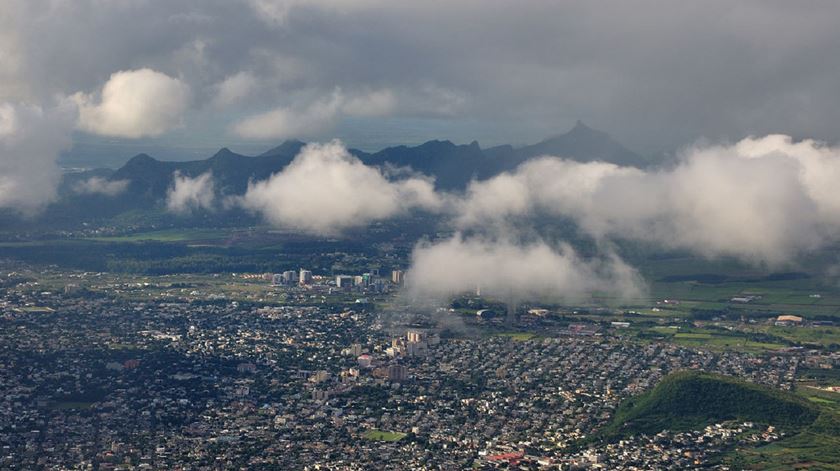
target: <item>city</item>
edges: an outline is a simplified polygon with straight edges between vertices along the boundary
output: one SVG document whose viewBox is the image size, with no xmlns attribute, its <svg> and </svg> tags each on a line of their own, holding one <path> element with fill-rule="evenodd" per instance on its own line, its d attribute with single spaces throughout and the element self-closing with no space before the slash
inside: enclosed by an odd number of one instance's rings
<svg viewBox="0 0 840 471">
<path fill-rule="evenodd" d="M 840 73 L 840 1 L 531 0 L 0 0 L 0 471 L 503 470 L 840 471 Z"/>
<path fill-rule="evenodd" d="M 719 424 L 689 433 L 663 433 L 606 444 L 581 444 L 609 421 L 621 400 L 647 390 L 672 371 L 695 369 L 731 375 L 777 388 L 792 389 L 804 364 L 837 368 L 840 354 L 813 350 L 792 350 L 761 355 L 683 347 L 667 342 L 642 343 L 622 336 L 621 326 L 602 330 L 537 327 L 538 335 L 520 337 L 482 333 L 481 326 L 440 322 L 440 317 L 392 311 L 357 302 L 359 296 L 399 288 L 400 271 L 387 280 L 370 274 L 354 277 L 314 277 L 306 270 L 273 276 L 236 276 L 248 281 L 236 296 L 248 295 L 247 284 L 256 284 L 285 301 L 235 301 L 180 285 L 174 290 L 183 294 L 157 300 L 136 299 L 143 288 L 118 290 L 108 283 L 99 285 L 97 274 L 79 272 L 65 290 L 46 291 L 32 280 L 4 289 L 2 303 L 2 388 L 6 392 L 0 406 L 1 466 L 6 469 L 287 469 L 356 469 L 361 466 L 388 469 L 520 468 L 525 469 L 681 469 L 721 459 L 724 452 L 748 441 L 770 442 L 781 438 L 773 429 L 750 424 Z M 548 312 L 525 313 L 523 317 L 552 317 Z M 89 283 L 83 296 L 79 283 Z M 353 287 L 339 286 L 353 279 Z"/>
</svg>

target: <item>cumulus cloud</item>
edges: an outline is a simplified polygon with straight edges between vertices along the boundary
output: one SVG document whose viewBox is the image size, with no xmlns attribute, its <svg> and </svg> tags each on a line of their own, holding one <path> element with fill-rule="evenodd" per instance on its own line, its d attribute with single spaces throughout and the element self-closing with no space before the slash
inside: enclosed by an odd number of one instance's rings
<svg viewBox="0 0 840 471">
<path fill-rule="evenodd" d="M 480 288 L 482 292 L 506 299 L 518 300 L 539 297 L 582 299 L 594 292 L 601 292 L 626 299 L 639 296 L 644 290 L 644 283 L 637 272 L 611 253 L 599 258 L 589 260 L 581 259 L 569 245 L 564 244 L 554 247 L 541 240 L 528 243 L 519 243 L 506 239 L 464 238 L 460 233 L 451 238 L 435 244 L 421 243 L 413 250 L 411 266 L 406 276 L 407 287 L 411 293 L 421 296 L 444 297 Z"/>
<path fill-rule="evenodd" d="M 40 210 L 55 198 L 57 186 L 60 180 L 60 171 L 56 164 L 56 160 L 60 151 L 69 147 L 72 127 L 75 116 L 71 107 L 65 103 L 53 108 L 45 109 L 41 107 L 22 104 L 0 103 L 0 207 L 14 210 L 26 215 L 32 215 Z"/>
<path fill-rule="evenodd" d="M 77 93 L 72 97 L 79 107 L 79 128 L 85 131 L 106 136 L 133 138 L 148 136 L 158 136 L 181 125 L 182 117 L 188 106 L 190 94 L 189 86 L 178 79 L 147 68 L 122 71 L 112 74 L 102 89 L 100 100 L 91 94 Z"/>
<path fill-rule="evenodd" d="M 442 197 L 435 193 L 433 181 L 427 178 L 413 177 L 390 182 L 378 168 L 367 166 L 357 158 L 351 155 L 338 140 L 325 144 L 308 144 L 286 169 L 265 180 L 251 183 L 245 195 L 237 200 L 239 205 L 261 214 L 272 224 L 320 234 L 333 234 L 349 227 L 363 226 L 373 221 L 398 215 L 415 208 L 438 210 L 443 204 Z"/>
<path fill-rule="evenodd" d="M 212 174 L 211 172 L 206 172 L 194 178 L 176 172 L 173 176 L 173 184 L 168 191 L 166 203 L 167 209 L 171 212 L 183 215 L 199 209 L 210 210 L 214 209 L 215 195 L 215 186 Z"/>
<path fill-rule="evenodd" d="M 73 191 L 79 194 L 98 194 L 106 196 L 115 196 L 124 192 L 127 188 L 129 184 L 129 180 L 110 180 L 100 177 L 92 177 L 76 183 L 73 188 Z"/>
<path fill-rule="evenodd" d="M 630 167 L 621 167 L 610 163 L 598 162 L 584 163 L 552 157 L 544 157 L 528 161 L 513 172 L 502 173 L 490 179 L 471 183 L 457 209 L 457 222 L 461 227 L 490 222 L 498 222 L 524 214 L 533 214 L 542 209 L 563 213 L 586 212 L 592 194 L 602 186 L 605 179 L 611 176 L 623 175 L 627 176 L 642 175 L 643 171 Z"/>
<path fill-rule="evenodd" d="M 283 139 L 316 136 L 333 127 L 341 116 L 373 117 L 386 115 L 393 111 L 396 105 L 396 100 L 393 92 L 387 89 L 347 96 L 339 89 L 335 89 L 329 96 L 320 98 L 308 103 L 281 107 L 243 119 L 233 126 L 233 131 L 241 137 L 256 139 Z"/>
<path fill-rule="evenodd" d="M 747 138 L 734 145 L 698 146 L 685 149 L 674 167 L 648 171 L 602 163 L 579 163 L 556 158 L 545 158 L 526 163 L 513 172 L 471 185 L 459 207 L 458 225 L 468 227 L 492 222 L 501 223 L 513 216 L 535 216 L 546 214 L 570 217 L 577 221 L 582 230 L 598 239 L 625 238 L 652 241 L 667 247 L 688 249 L 709 257 L 732 256 L 751 262 L 774 265 L 785 263 L 798 254 L 837 240 L 836 232 L 840 225 L 840 194 L 832 190 L 833 182 L 840 178 L 840 150 L 810 140 L 795 142 L 788 136 L 772 135 L 761 138 Z"/>
</svg>

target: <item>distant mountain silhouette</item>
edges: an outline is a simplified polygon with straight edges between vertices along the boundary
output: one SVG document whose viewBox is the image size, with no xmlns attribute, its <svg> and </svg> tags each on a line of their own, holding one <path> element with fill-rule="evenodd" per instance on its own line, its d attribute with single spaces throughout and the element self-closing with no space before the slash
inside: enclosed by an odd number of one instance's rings
<svg viewBox="0 0 840 471">
<path fill-rule="evenodd" d="M 160 206 L 172 184 L 174 173 L 195 177 L 209 171 L 213 174 L 217 191 L 224 195 L 242 194 L 246 191 L 249 181 L 263 180 L 286 167 L 306 144 L 297 140 L 289 140 L 257 156 L 244 156 L 223 147 L 208 159 L 182 162 L 160 161 L 146 154 L 140 154 L 132 158 L 116 171 L 98 170 L 65 177 L 66 182 L 62 187 L 62 200 L 55 204 L 52 213 L 60 208 L 64 217 L 74 214 L 94 212 L 105 217 L 131 209 L 147 209 Z M 606 133 L 590 128 L 579 121 L 569 132 L 552 137 L 535 144 L 517 148 L 506 144 L 483 150 L 476 141 L 466 145 L 458 145 L 449 141 L 433 140 L 417 146 L 394 146 L 372 153 L 351 149 L 351 153 L 369 165 L 407 167 L 435 178 L 437 187 L 446 190 L 462 190 L 473 180 L 486 179 L 505 171 L 510 171 L 529 159 L 545 155 L 558 156 L 584 162 L 599 160 L 616 164 L 643 167 L 651 163 L 643 157 L 625 148 Z M 91 176 L 98 176 L 114 181 L 125 180 L 129 182 L 125 193 L 116 197 L 73 194 L 70 183 Z"/>
<path fill-rule="evenodd" d="M 380 166 L 388 164 L 399 167 L 410 167 L 415 170 L 435 177 L 438 188 L 451 189 L 463 188 L 473 177 L 480 178 L 489 176 L 496 172 L 486 172 L 489 163 L 487 158 L 476 141 L 468 145 L 456 145 L 449 141 L 432 140 L 415 147 L 402 146 L 390 147 L 370 155 L 360 151 L 353 151 L 365 164 Z"/>
<path fill-rule="evenodd" d="M 536 144 L 524 147 L 517 151 L 522 158 L 526 159 L 542 155 L 548 155 L 564 157 L 583 162 L 594 161 L 603 161 L 625 166 L 647 167 L 651 162 L 639 155 L 627 149 L 604 132 L 590 128 L 580 121 L 577 121 L 576 125 L 567 133 L 551 137 Z"/>
<path fill-rule="evenodd" d="M 262 156 L 278 156 L 297 155 L 300 151 L 307 143 L 297 140 L 287 140 L 280 145 L 265 152 L 259 155 Z"/>
</svg>

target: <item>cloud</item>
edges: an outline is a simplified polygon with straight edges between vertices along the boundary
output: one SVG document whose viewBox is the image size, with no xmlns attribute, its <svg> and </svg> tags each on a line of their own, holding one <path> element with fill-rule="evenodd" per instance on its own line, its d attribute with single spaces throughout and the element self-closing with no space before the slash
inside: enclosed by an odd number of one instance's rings
<svg viewBox="0 0 840 471">
<path fill-rule="evenodd" d="M 340 13 L 368 8 L 372 6 L 377 6 L 380 2 L 372 0 L 355 0 L 350 2 L 339 0 L 246 0 L 249 5 L 261 20 L 272 26 L 276 26 L 287 27 L 289 23 L 289 16 L 297 9 L 307 8 L 312 9 L 323 10 Z"/>
<path fill-rule="evenodd" d="M 55 198 L 58 184 L 60 180 L 60 171 L 56 164 L 59 152 L 69 147 L 71 142 L 70 136 L 75 115 L 72 107 L 64 103 L 52 108 L 45 109 L 38 106 L 22 104 L 0 103 L 0 208 L 8 208 L 29 216 L 38 212 Z"/>
<path fill-rule="evenodd" d="M 340 89 L 336 89 L 329 95 L 305 104 L 278 108 L 245 119 L 233 125 L 233 131 L 241 137 L 255 139 L 284 139 L 316 136 L 332 128 L 341 116 L 377 117 L 386 115 L 392 112 L 396 105 L 396 98 L 391 90 L 379 90 L 355 95 L 348 97 Z"/>
<path fill-rule="evenodd" d="M 189 84 L 196 108 L 185 114 L 183 138 L 199 144 L 231 127 L 232 120 L 277 108 L 304 109 L 339 86 L 344 91 L 391 90 L 396 98 L 394 110 L 386 117 L 428 117 L 428 125 L 388 138 L 393 141 L 439 138 L 487 143 L 527 142 L 559 132 L 579 118 L 611 132 L 622 142 L 645 153 L 671 149 L 704 136 L 714 140 L 783 131 L 795 136 L 813 136 L 835 142 L 840 114 L 840 94 L 835 93 L 840 33 L 835 23 L 840 11 L 838 2 L 819 2 L 808 8 L 793 8 L 784 2 L 713 0 L 697 4 L 643 0 L 630 4 L 618 0 L 549 2 L 534 0 L 516 2 L 467 0 L 447 3 L 444 17 L 439 3 L 419 1 L 261 0 L 224 1 L 174 0 L 166 2 L 81 0 L 28 1 L 4 0 L 0 17 L 0 100 L 46 104 L 56 95 L 96 91 L 111 73 L 147 67 Z M 246 97 L 232 103 L 224 114 L 201 113 L 204 104 L 213 104 L 221 83 L 245 70 L 260 83 Z M 359 141 L 382 129 L 384 118 L 351 122 Z M 238 97 L 244 83 L 231 82 L 228 97 Z M 315 138 L 324 140 L 328 125 Z M 515 69 L 515 77 L 499 72 Z"/>
<path fill-rule="evenodd" d="M 245 195 L 238 199 L 238 204 L 264 216 L 267 221 L 278 226 L 298 229 L 317 234 L 333 234 L 346 228 L 362 226 L 374 221 L 402 214 L 412 209 L 438 210 L 444 204 L 441 196 L 435 193 L 433 181 L 427 178 L 413 177 L 390 182 L 379 169 L 365 165 L 357 158 L 351 155 L 338 140 L 325 144 L 308 144 L 286 169 L 265 180 L 251 183 Z"/>
<path fill-rule="evenodd" d="M 199 209 L 210 210 L 214 209 L 215 195 L 215 186 L 212 173 L 208 171 L 194 178 L 176 172 L 173 176 L 173 184 L 168 191 L 166 203 L 167 209 L 171 212 L 183 215 Z"/>
<path fill-rule="evenodd" d="M 251 72 L 243 71 L 227 77 L 223 81 L 216 85 L 217 90 L 217 94 L 214 98 L 214 103 L 216 107 L 226 107 L 241 101 L 256 91 L 259 84 L 258 78 Z"/>
<path fill-rule="evenodd" d="M 234 125 L 233 130 L 239 136 L 252 139 L 282 139 L 306 137 L 316 135 L 331 127 L 335 122 L 341 109 L 343 98 L 339 91 L 335 91 L 331 96 L 321 99 L 302 107 L 280 107 L 270 111 L 247 118 Z"/>
<path fill-rule="evenodd" d="M 393 91 L 388 89 L 382 89 L 348 98 L 343 102 L 342 111 L 346 114 L 351 116 L 366 117 L 375 117 L 386 116 L 393 112 L 397 105 L 396 97 Z"/>
<path fill-rule="evenodd" d="M 72 97 L 79 107 L 79 128 L 85 131 L 106 136 L 133 138 L 148 136 L 158 136 L 181 125 L 183 115 L 189 103 L 190 91 L 189 86 L 177 79 L 147 68 L 122 71 L 112 74 L 102 89 L 99 103 L 92 95 L 77 93 Z"/>
<path fill-rule="evenodd" d="M 601 292 L 625 299 L 639 296 L 645 289 L 640 275 L 611 252 L 597 259 L 583 260 L 567 243 L 554 247 L 541 240 L 523 243 L 500 238 L 464 238 L 460 233 L 449 239 L 435 244 L 421 243 L 413 250 L 411 266 L 406 275 L 406 286 L 412 295 L 424 297 L 444 297 L 481 288 L 481 292 L 504 299 L 546 298 L 582 300 L 594 292 Z"/>
<path fill-rule="evenodd" d="M 610 163 L 598 162 L 584 163 L 552 157 L 545 157 L 531 160 L 522 165 L 514 172 L 503 173 L 487 180 L 472 182 L 467 189 L 465 197 L 460 201 L 457 211 L 457 224 L 462 227 L 489 222 L 500 222 L 512 217 L 524 214 L 533 214 L 541 210 L 547 210 L 563 214 L 576 214 L 586 212 L 592 194 L 602 186 L 605 179 L 611 176 L 625 175 L 627 176 L 642 175 L 642 171 L 631 167 L 621 167 Z"/>
<path fill-rule="evenodd" d="M 116 180 L 112 181 L 101 177 L 91 177 L 91 178 L 78 182 L 73 186 L 73 191 L 79 194 L 98 194 L 112 197 L 121 194 L 127 189 L 129 182 L 128 180 Z"/>
<path fill-rule="evenodd" d="M 837 231 L 840 227 L 840 195 L 831 187 L 840 177 L 840 150 L 811 140 L 795 142 L 789 136 L 772 135 L 761 138 L 747 138 L 734 145 L 697 146 L 684 149 L 674 167 L 648 171 L 602 163 L 579 163 L 556 158 L 544 158 L 526 163 L 513 172 L 472 184 L 459 205 L 457 222 L 462 228 L 491 223 L 502 224 L 514 217 L 564 216 L 574 219 L 583 231 L 598 239 L 633 239 L 654 242 L 665 247 L 687 249 L 709 257 L 731 256 L 757 264 L 779 265 L 790 261 L 797 255 L 838 240 Z"/>
</svg>

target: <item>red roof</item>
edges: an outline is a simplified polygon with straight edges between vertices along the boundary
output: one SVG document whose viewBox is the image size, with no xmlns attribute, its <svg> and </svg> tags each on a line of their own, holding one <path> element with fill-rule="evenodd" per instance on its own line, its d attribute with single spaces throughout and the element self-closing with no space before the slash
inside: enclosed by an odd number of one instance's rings
<svg viewBox="0 0 840 471">
<path fill-rule="evenodd" d="M 492 461 L 516 460 L 524 457 L 524 450 L 519 452 L 503 453 L 504 454 L 491 455 L 487 457 L 487 460 Z"/>
</svg>

